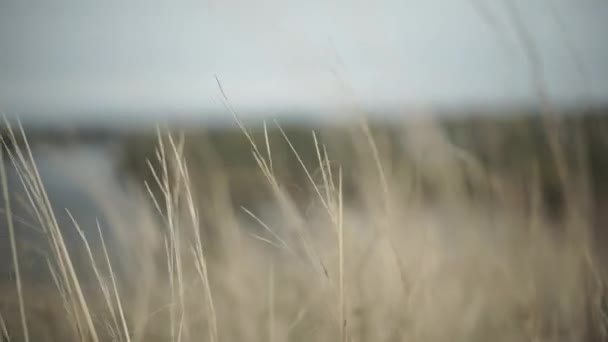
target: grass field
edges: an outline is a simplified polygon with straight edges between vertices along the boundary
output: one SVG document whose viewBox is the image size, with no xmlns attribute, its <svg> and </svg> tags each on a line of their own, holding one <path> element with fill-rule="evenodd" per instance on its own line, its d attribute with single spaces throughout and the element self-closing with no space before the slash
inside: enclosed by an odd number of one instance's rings
<svg viewBox="0 0 608 342">
<path fill-rule="evenodd" d="M 13 213 L 14 206 L 24 205 L 7 187 L 5 165 L 2 172 L 6 228 L 11 247 L 12 274 L 0 287 L 0 335 L 7 341 L 499 341 L 606 341 L 605 266 L 602 247 L 605 204 L 605 121 L 601 118 L 545 116 L 504 119 L 416 120 L 388 125 L 364 122 L 313 129 L 288 129 L 272 122 L 251 128 L 236 118 L 238 130 L 224 133 L 163 130 L 134 138 L 122 154 L 125 184 L 139 201 L 99 198 L 107 212 L 99 227 L 81 227 L 77 221 L 68 227 L 57 224 L 57 210 L 46 193 L 45 184 L 19 127 L 14 126 L 5 133 L 3 157 L 18 169 L 24 186 L 25 203 L 45 245 L 45 282 L 36 278 L 22 249 Z M 66 244 L 67 231 L 77 232 L 81 238 L 76 246 Z"/>
</svg>

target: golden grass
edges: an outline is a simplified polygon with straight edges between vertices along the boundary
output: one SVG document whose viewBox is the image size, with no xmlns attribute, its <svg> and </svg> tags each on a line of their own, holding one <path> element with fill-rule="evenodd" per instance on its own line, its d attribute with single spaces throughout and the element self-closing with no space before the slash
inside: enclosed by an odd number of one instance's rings
<svg viewBox="0 0 608 342">
<path fill-rule="evenodd" d="M 304 207 L 280 181 L 279 164 L 265 123 L 261 143 L 235 115 L 265 183 L 258 186 L 272 195 L 272 211 L 236 206 L 231 198 L 229 174 L 221 165 L 205 165 L 206 174 L 187 160 L 196 141 L 189 144 L 183 136 L 159 130 L 155 158 L 148 161 L 154 184 L 146 182 L 143 187 L 150 199 L 136 203 L 127 215 L 107 204 L 113 236 L 104 236 L 100 224 L 88 230 L 73 219 L 73 227 L 60 227 L 22 130 L 9 130 L 12 144 L 22 139 L 24 148 L 5 151 L 19 172 L 35 220 L 44 232 L 49 248 L 48 265 L 56 286 L 22 284 L 17 243 L 11 240 L 16 281 L 0 291 L 0 331 L 9 341 L 272 341 L 578 341 L 605 337 L 604 280 L 584 202 L 585 189 L 577 172 L 563 157 L 559 139 L 552 137 L 550 143 L 562 188 L 572 195 L 559 223 L 545 215 L 533 164 L 525 182 L 489 170 L 475 156 L 452 142 L 434 121 L 404 127 L 397 154 L 387 139 L 364 123 L 356 127 L 346 147 L 314 132 L 311 136 L 316 162 L 310 166 L 282 128 L 276 124 L 288 151 L 294 155 L 313 195 Z M 81 239 L 81 250 L 92 274 L 91 278 L 74 266 L 75 250 L 65 244 L 64 233 L 75 228 Z M 2 175 L 8 226 L 14 236 L 4 169 Z M 355 186 L 360 196 L 345 196 L 346 188 Z M 118 255 L 111 255 L 105 243 L 115 243 Z M 333 157 L 332 150 L 349 152 Z"/>
</svg>

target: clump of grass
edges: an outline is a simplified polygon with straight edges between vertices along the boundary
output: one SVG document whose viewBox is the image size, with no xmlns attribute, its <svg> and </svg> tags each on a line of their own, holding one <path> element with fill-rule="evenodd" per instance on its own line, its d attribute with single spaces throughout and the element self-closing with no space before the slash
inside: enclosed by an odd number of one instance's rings
<svg viewBox="0 0 608 342">
<path fill-rule="evenodd" d="M 304 157 L 287 132 L 275 122 L 274 137 L 266 124 L 255 134 L 235 115 L 245 146 L 257 167 L 257 187 L 272 209 L 237 203 L 232 176 L 219 155 L 185 136 L 159 130 L 154 154 L 147 162 L 150 176 L 140 188 L 149 199 L 130 204 L 128 212 L 111 206 L 120 201 L 111 198 L 107 209 L 113 236 L 104 236 L 99 222 L 92 237 L 75 219 L 72 227 L 60 227 L 22 130 L 10 130 L 11 145 L 24 147 L 6 152 L 18 171 L 33 213 L 49 244 L 48 264 L 56 287 L 46 287 L 43 294 L 61 305 L 50 314 L 40 315 L 34 304 L 42 305 L 18 276 L 23 270 L 16 268 L 17 303 L 0 302 L 0 332 L 13 341 L 33 339 L 53 315 L 55 335 L 47 334 L 47 340 L 80 341 L 402 341 L 576 341 L 605 336 L 603 311 L 604 281 L 586 212 L 575 203 L 565 206 L 561 222 L 555 222 L 543 209 L 540 182 L 533 165 L 523 179 L 494 170 L 469 150 L 458 144 L 435 122 L 409 124 L 392 136 L 363 123 L 337 138 L 317 131 L 310 135 L 312 156 Z M 561 157 L 560 139 L 550 142 L 562 187 L 579 198 L 586 195 L 577 173 Z M 298 200 L 289 186 L 280 181 L 293 169 L 281 167 L 286 154 L 291 155 L 310 194 Z M 81 250 L 93 276 L 88 276 L 73 265 L 78 253 L 64 241 L 64 233 L 71 228 L 81 236 Z M 18 265 L 18 243 L 12 243 L 14 264 Z M 107 241 L 113 242 L 116 256 L 108 252 Z M 275 147 L 279 138 L 282 153 Z"/>
</svg>

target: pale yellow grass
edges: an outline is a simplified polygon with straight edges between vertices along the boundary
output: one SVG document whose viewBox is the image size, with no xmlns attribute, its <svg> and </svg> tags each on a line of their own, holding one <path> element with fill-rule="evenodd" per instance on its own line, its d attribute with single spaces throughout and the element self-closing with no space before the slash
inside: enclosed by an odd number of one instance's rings
<svg viewBox="0 0 608 342">
<path fill-rule="evenodd" d="M 36 307 L 44 305 L 28 284 L 22 284 L 17 266 L 16 301 L 5 300 L 0 309 L 0 331 L 12 341 L 26 341 L 51 321 L 56 332 L 45 334 L 47 340 L 96 341 L 539 341 L 577 341 L 604 336 L 603 306 L 604 281 L 592 239 L 592 230 L 576 203 L 569 206 L 559 226 L 543 215 L 533 180 L 525 184 L 526 192 L 518 191 L 519 182 L 487 172 L 473 156 L 452 144 L 436 124 L 413 125 L 403 130 L 405 147 L 400 158 L 391 157 L 366 123 L 356 127 L 352 138 L 350 160 L 342 166 L 331 155 L 331 149 L 315 132 L 311 136 L 318 163 L 307 166 L 285 132 L 278 128 L 304 172 L 314 196 L 303 209 L 277 177 L 266 124 L 263 128 L 263 141 L 256 141 L 245 125 L 236 117 L 263 177 L 274 200 L 272 215 L 234 206 L 227 195 L 228 177 L 221 168 L 200 178 L 195 167 L 187 163 L 184 137 L 160 131 L 156 159 L 148 161 L 156 184 L 145 183 L 149 199 L 137 204 L 137 210 L 125 213 L 107 206 L 121 256 L 110 256 L 101 227 L 86 230 L 74 220 L 74 227 L 59 227 L 28 144 L 8 155 L 18 169 L 35 217 L 47 236 L 50 253 L 48 263 L 56 284 L 43 292 L 53 310 Z M 93 278 L 79 274 L 63 238 L 66 229 L 77 229 Z M 565 162 L 556 158 L 564 188 L 581 196 Z M 345 197 L 346 172 L 363 196 L 355 201 Z M 17 243 L 12 243 L 14 265 L 19 266 Z M 426 197 L 424 187 L 432 186 L 434 195 Z M 471 187 L 484 197 L 471 197 Z M 554 153 L 560 155 L 560 147 L 553 143 Z M 217 231 L 213 240 L 207 237 L 209 231 Z M 84 234 L 90 230 L 99 233 L 94 237 Z M 11 129 L 13 140 L 22 139 Z M 99 240 L 101 250 L 90 245 Z M 40 316 L 40 309 L 53 313 Z M 7 214 L 9 228 L 13 219 Z"/>
</svg>

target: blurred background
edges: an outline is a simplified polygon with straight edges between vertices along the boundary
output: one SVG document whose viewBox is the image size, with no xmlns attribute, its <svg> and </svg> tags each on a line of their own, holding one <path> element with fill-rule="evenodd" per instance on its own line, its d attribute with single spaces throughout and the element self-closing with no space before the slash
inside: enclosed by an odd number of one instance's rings
<svg viewBox="0 0 608 342">
<path fill-rule="evenodd" d="M 240 207 L 255 182 L 249 176 L 257 167 L 246 140 L 238 128 L 234 115 L 257 129 L 265 119 L 277 135 L 275 119 L 290 130 L 289 135 L 315 161 L 310 129 L 345 127 L 363 118 L 386 131 L 388 127 L 432 118 L 469 128 L 464 134 L 470 146 L 496 145 L 498 156 L 544 150 L 533 145 L 544 136 L 539 124 L 522 124 L 528 129 L 523 140 L 516 122 L 540 120 L 548 115 L 564 117 L 565 137 L 580 128 L 592 141 L 603 141 L 603 124 L 608 102 L 608 42 L 602 33 L 607 31 L 608 3 L 600 0 L 488 1 L 484 0 L 374 1 L 180 1 L 176 2 L 148 1 L 90 3 L 70 0 L 25 2 L 4 0 L 0 4 L 0 110 L 9 122 L 23 124 L 51 197 L 64 224 L 70 224 L 64 209 L 69 207 L 78 219 L 93 222 L 102 215 L 90 194 L 105 190 L 107 198 L 125 197 L 125 178 L 140 184 L 149 174 L 146 161 L 154 152 L 156 126 L 182 130 L 194 136 L 192 145 L 210 147 L 234 177 L 231 193 Z M 276 148 L 285 156 L 287 184 L 298 182 L 300 165 L 281 140 Z M 603 147 L 593 148 L 593 174 L 602 175 Z M 20 182 L 6 157 L 10 184 L 18 189 Z M 495 128 L 498 135 L 480 125 L 480 121 Z M 488 138 L 507 137 L 492 145 Z M 251 195 L 246 204 L 258 202 Z M 96 190 L 82 190 L 95 184 Z"/>
<path fill-rule="evenodd" d="M 2 0 L 0 4 L 0 111 L 10 122 L 23 124 L 49 192 L 65 225 L 70 223 L 63 210 L 70 207 L 77 219 L 91 221 L 102 216 L 90 194 L 83 186 L 106 189 L 108 198 L 125 197 L 123 179 L 135 179 L 136 184 L 149 175 L 145 160 L 154 154 L 155 126 L 178 129 L 198 137 L 192 145 L 200 145 L 201 136 L 237 177 L 232 192 L 246 198 L 250 171 L 257 168 L 234 116 L 259 129 L 265 119 L 277 134 L 274 119 L 291 130 L 289 135 L 314 157 L 310 129 L 346 126 L 364 118 L 383 128 L 424 119 L 451 120 L 471 130 L 464 135 L 475 145 L 487 144 L 487 137 L 477 137 L 480 119 L 493 124 L 504 136 L 521 133 L 510 121 L 535 120 L 550 113 L 586 123 L 602 141 L 603 114 L 608 104 L 608 42 L 602 34 L 607 31 L 608 2 L 597 0 L 488 1 L 484 0 L 374 1 L 225 1 L 133 2 L 111 1 L 95 3 L 68 0 L 26 2 Z M 289 182 L 297 182 L 299 165 L 281 141 L 275 144 L 285 153 Z M 512 137 L 496 144 L 522 154 L 532 146 L 513 147 Z M 9 182 L 19 187 L 18 177 L 9 169 Z M 543 133 L 537 129 L 529 141 L 542 140 Z M 574 131 L 576 124 L 564 124 Z"/>
</svg>

